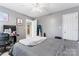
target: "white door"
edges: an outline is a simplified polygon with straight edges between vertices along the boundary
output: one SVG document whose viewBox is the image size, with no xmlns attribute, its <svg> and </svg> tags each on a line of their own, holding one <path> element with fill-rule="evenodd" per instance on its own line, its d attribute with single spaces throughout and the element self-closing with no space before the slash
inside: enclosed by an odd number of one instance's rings
<svg viewBox="0 0 79 59">
<path fill-rule="evenodd" d="M 62 33 L 63 39 L 73 40 L 77 41 L 75 40 L 78 40 L 78 12 L 73 12 L 75 13 L 71 13 L 63 15 L 62 28 Z"/>
<path fill-rule="evenodd" d="M 32 37 L 35 36 L 37 36 L 37 20 L 33 20 L 32 23 Z"/>
<path fill-rule="evenodd" d="M 32 37 L 37 35 L 37 20 L 31 20 L 27 19 L 26 22 L 26 37 Z"/>
</svg>

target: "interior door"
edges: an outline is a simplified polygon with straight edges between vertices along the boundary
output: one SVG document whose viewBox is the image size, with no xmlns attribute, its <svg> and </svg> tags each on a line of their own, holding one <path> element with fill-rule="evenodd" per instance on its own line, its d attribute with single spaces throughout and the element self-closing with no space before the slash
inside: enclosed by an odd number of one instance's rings
<svg viewBox="0 0 79 59">
<path fill-rule="evenodd" d="M 33 20 L 32 23 L 32 37 L 35 36 L 37 36 L 37 20 Z"/>
<path fill-rule="evenodd" d="M 62 26 L 62 35 L 64 39 L 72 40 L 76 40 L 74 41 L 78 40 L 78 12 L 73 12 L 75 13 L 71 13 L 63 15 L 63 19 L 62 23 L 63 21 Z"/>
<path fill-rule="evenodd" d="M 37 20 L 26 20 L 26 37 L 32 37 L 37 35 Z"/>
</svg>

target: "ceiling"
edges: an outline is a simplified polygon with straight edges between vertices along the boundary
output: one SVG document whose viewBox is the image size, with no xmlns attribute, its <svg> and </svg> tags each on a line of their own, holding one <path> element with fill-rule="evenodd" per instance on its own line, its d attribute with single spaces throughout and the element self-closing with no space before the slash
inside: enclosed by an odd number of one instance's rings
<svg viewBox="0 0 79 59">
<path fill-rule="evenodd" d="M 2 6 L 15 11 L 23 14 L 31 17 L 38 17 L 46 15 L 52 13 L 56 12 L 70 8 L 74 7 L 79 6 L 79 4 L 77 3 L 41 3 L 38 5 L 40 5 L 44 6 L 40 9 L 42 9 L 41 13 L 40 11 L 32 11 L 33 7 L 34 8 L 33 4 L 35 3 L 25 3 L 27 4 L 23 3 L 6 3 L 8 4 L 3 3 L 1 4 L 0 5 L 1 6 Z M 37 6 L 36 5 L 36 7 L 37 7 Z"/>
</svg>

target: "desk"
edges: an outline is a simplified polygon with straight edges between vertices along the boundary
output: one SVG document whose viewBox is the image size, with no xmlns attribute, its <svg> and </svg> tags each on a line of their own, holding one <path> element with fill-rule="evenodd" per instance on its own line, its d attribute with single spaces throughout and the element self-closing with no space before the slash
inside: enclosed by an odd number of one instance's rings
<svg viewBox="0 0 79 59">
<path fill-rule="evenodd" d="M 17 41 L 16 36 L 10 36 L 10 39 L 14 45 Z"/>
<path fill-rule="evenodd" d="M 19 34 L 15 34 L 17 35 L 10 35 L 10 38 L 13 44 L 15 44 L 17 41 L 17 36 L 19 36 Z"/>
</svg>

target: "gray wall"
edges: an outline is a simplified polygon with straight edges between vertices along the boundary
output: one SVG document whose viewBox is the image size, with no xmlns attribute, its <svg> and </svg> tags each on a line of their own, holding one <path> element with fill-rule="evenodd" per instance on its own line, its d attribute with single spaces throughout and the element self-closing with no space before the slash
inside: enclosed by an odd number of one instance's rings
<svg viewBox="0 0 79 59">
<path fill-rule="evenodd" d="M 25 30 L 25 20 L 28 18 L 30 18 L 26 16 L 17 12 L 11 10 L 4 7 L 1 7 L 0 5 L 0 13 L 1 11 L 9 14 L 9 21 L 5 22 L 7 21 L 0 21 L 0 32 L 4 31 L 3 30 L 3 25 L 16 25 L 17 29 L 17 33 L 21 34 L 20 35 L 19 37 L 18 35 L 18 39 L 24 39 L 26 37 L 25 33 L 26 35 Z M 16 19 L 18 18 L 21 18 L 23 20 L 23 24 L 20 26 L 19 27 L 16 23 Z"/>
<path fill-rule="evenodd" d="M 69 9 L 58 12 L 52 13 L 48 15 L 37 18 L 38 20 L 38 24 L 41 24 L 43 29 L 43 33 L 44 31 L 46 33 L 48 38 L 52 38 L 50 37 L 54 38 L 54 36 L 61 36 L 62 38 L 62 15 L 68 13 L 75 12 L 79 12 L 79 7 L 75 7 L 70 9 Z"/>
</svg>

